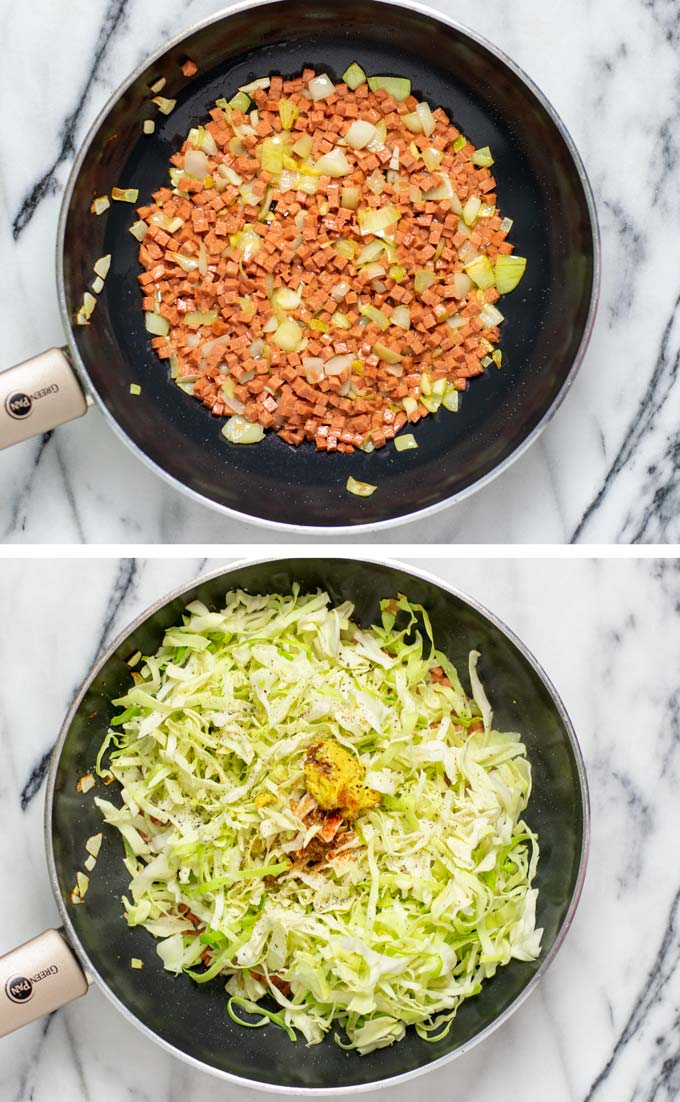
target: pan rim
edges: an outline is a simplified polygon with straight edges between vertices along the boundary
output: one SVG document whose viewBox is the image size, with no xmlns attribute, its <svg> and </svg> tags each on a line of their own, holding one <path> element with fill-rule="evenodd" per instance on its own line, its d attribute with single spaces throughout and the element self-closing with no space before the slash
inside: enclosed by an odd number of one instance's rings
<svg viewBox="0 0 680 1102">
<path fill-rule="evenodd" d="M 241 1087 L 300 1097 L 333 1097 L 397 1086 L 443 1066 L 466 1053 L 487 1038 L 509 1019 L 536 989 L 555 959 L 568 934 L 582 895 L 590 850 L 591 830 L 590 795 L 584 759 L 573 724 L 559 693 L 541 664 L 519 637 L 494 613 L 475 598 L 420 567 L 391 558 L 384 559 L 349 554 L 332 556 L 333 560 L 357 562 L 399 570 L 428 583 L 459 599 L 484 617 L 513 644 L 541 680 L 565 728 L 576 766 L 583 824 L 580 858 L 572 896 L 560 930 L 534 975 L 504 1011 L 469 1041 L 445 1055 L 410 1071 L 370 1083 L 326 1088 L 292 1087 L 245 1078 L 209 1065 L 186 1053 L 161 1037 L 125 1006 L 94 966 L 73 925 L 60 892 L 52 835 L 53 796 L 61 753 L 75 715 L 91 683 L 119 647 L 146 621 L 169 603 L 181 597 L 199 584 L 227 576 L 244 567 L 273 565 L 298 557 L 317 558 L 313 555 L 280 555 L 239 559 L 200 575 L 158 598 L 120 632 L 90 669 L 63 722 L 52 754 L 47 779 L 44 820 L 44 838 L 50 884 L 70 947 L 79 960 L 89 980 L 93 980 L 118 1011 L 145 1036 L 178 1059 L 207 1074 Z"/>
<path fill-rule="evenodd" d="M 488 51 L 522 81 L 545 111 L 560 135 L 574 164 L 585 198 L 592 238 L 593 256 L 593 272 L 589 306 L 580 342 L 567 376 L 551 404 L 531 431 L 502 462 L 463 489 L 434 504 L 379 521 L 338 525 L 309 525 L 279 521 L 252 515 L 213 500 L 173 475 L 143 452 L 109 410 L 92 381 L 75 340 L 72 321 L 67 310 L 63 262 L 66 226 L 73 191 L 85 157 L 102 124 L 115 104 L 129 87 L 151 65 L 196 32 L 239 12 L 284 1 L 280 0 L 240 0 L 206 19 L 196 22 L 169 40 L 134 69 L 109 98 L 95 118 L 78 150 L 64 191 L 58 223 L 56 246 L 57 289 L 59 305 L 72 363 L 77 374 L 108 423 L 133 454 L 159 477 L 194 501 L 226 517 L 275 531 L 320 536 L 351 535 L 356 533 L 377 532 L 431 517 L 446 508 L 450 508 L 482 489 L 511 467 L 539 437 L 560 408 L 572 386 L 585 356 L 593 330 L 599 301 L 601 277 L 601 239 L 597 209 L 591 184 L 578 149 L 561 117 L 542 91 L 517 63 L 484 36 L 417 0 L 364 0 L 372 4 L 388 4 L 417 12 L 434 22 L 448 26 Z"/>
</svg>

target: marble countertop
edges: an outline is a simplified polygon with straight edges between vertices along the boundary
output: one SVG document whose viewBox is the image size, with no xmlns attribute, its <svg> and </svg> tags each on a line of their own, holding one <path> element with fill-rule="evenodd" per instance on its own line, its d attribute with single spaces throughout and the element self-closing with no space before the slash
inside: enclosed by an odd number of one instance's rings
<svg viewBox="0 0 680 1102">
<path fill-rule="evenodd" d="M 671 1102 L 680 1096 L 680 878 L 677 855 L 680 830 L 680 695 L 678 691 L 680 565 L 670 561 L 424 561 L 418 564 L 480 599 L 522 637 L 551 675 L 575 723 L 589 771 L 593 817 L 591 860 L 583 898 L 565 945 L 543 983 L 523 1007 L 486 1042 L 444 1069 L 390 1091 L 394 1102 L 469 1100 L 483 1102 L 521 1098 L 528 1102 Z M 0 637 L 0 750 L 0 869 L 6 890 L 0 908 L 0 953 L 58 921 L 44 865 L 42 826 L 45 770 L 62 715 L 103 645 L 159 595 L 219 562 L 104 560 L 4 561 L 0 584 L 5 629 Z M 0 1042 L 0 1099 L 4 1102 L 133 1102 L 219 1102 L 265 1102 L 261 1092 L 234 1088 L 189 1068 L 144 1039 L 95 988 L 88 997 Z"/>
<path fill-rule="evenodd" d="M 590 348 L 571 393 L 539 442 L 487 489 L 423 522 L 410 522 L 369 538 L 368 542 L 672 542 L 680 539 L 678 437 L 680 386 L 673 387 L 680 353 L 680 328 L 676 320 L 680 284 L 672 241 L 680 223 L 680 201 L 674 177 L 679 158 L 680 16 L 670 0 L 619 0 L 613 20 L 611 5 L 579 0 L 554 0 L 548 7 L 529 0 L 491 0 L 476 8 L 457 0 L 432 0 L 433 7 L 484 32 L 520 63 L 553 102 L 580 147 L 595 190 L 604 242 L 602 303 Z M 0 15 L 11 54 L 0 72 L 0 209 L 3 367 L 63 341 L 53 273 L 53 255 L 60 198 L 75 151 L 99 109 L 127 72 L 172 35 L 221 7 L 220 0 L 166 0 L 93 0 L 70 5 L 36 0 L 29 5 L 0 0 Z M 4 542 L 252 542 L 261 539 L 262 529 L 215 514 L 166 485 L 132 456 L 95 410 L 87 418 L 3 453 L 0 459 L 0 539 Z M 286 543 L 298 537 L 272 534 L 271 543 Z"/>
</svg>

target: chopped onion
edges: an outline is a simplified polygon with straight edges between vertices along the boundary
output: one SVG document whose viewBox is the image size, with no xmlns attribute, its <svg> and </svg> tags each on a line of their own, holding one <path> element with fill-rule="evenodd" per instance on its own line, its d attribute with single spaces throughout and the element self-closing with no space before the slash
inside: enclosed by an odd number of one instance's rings
<svg viewBox="0 0 680 1102">
<path fill-rule="evenodd" d="M 89 854 L 96 859 L 99 854 L 103 838 L 102 832 L 89 837 L 85 843 L 85 848 L 88 853 Z"/>
<path fill-rule="evenodd" d="M 265 350 L 265 341 L 261 338 L 256 338 L 249 347 L 249 354 L 252 358 L 257 359 L 261 358 Z"/>
<path fill-rule="evenodd" d="M 347 315 L 338 310 L 333 313 L 331 320 L 331 324 L 337 328 L 347 330 L 351 328 L 352 324 Z"/>
<path fill-rule="evenodd" d="M 367 78 L 370 90 L 375 92 L 380 89 L 383 89 L 398 102 L 401 102 L 409 96 L 411 91 L 411 83 L 409 79 L 400 77 L 384 76 L 375 76 Z"/>
<path fill-rule="evenodd" d="M 396 377 L 400 377 L 403 376 L 404 368 L 402 363 L 397 363 L 395 364 L 386 364 L 385 369 L 388 373 Z"/>
<path fill-rule="evenodd" d="M 208 252 L 202 238 L 199 243 L 198 268 L 199 271 L 202 276 L 206 276 L 208 271 Z"/>
<path fill-rule="evenodd" d="M 443 155 L 442 151 L 438 150 L 433 147 L 428 147 L 422 151 L 421 155 L 427 169 L 431 172 L 439 167 Z"/>
<path fill-rule="evenodd" d="M 287 318 L 278 325 L 272 339 L 282 349 L 289 352 L 297 351 L 302 338 L 302 329 L 294 319 Z"/>
<path fill-rule="evenodd" d="M 278 320 L 273 314 L 265 323 L 262 328 L 263 333 L 271 333 L 275 332 L 278 327 Z"/>
<path fill-rule="evenodd" d="M 381 171 L 376 168 L 366 180 L 366 185 L 374 194 L 379 195 L 385 190 L 386 182 L 385 177 Z"/>
<path fill-rule="evenodd" d="M 366 75 L 363 69 L 355 62 L 353 62 L 343 73 L 342 78 L 346 85 L 353 91 L 366 81 Z"/>
<path fill-rule="evenodd" d="M 217 320 L 218 314 L 217 310 L 211 310 L 209 311 L 190 311 L 185 316 L 185 323 L 192 328 L 198 328 L 204 325 L 210 326 Z"/>
<path fill-rule="evenodd" d="M 375 125 L 375 134 L 366 147 L 367 151 L 374 153 L 383 149 L 387 134 L 387 128 L 385 123 L 381 121 Z"/>
<path fill-rule="evenodd" d="M 188 272 L 195 270 L 198 266 L 198 261 L 197 259 L 178 252 L 170 252 L 167 254 L 183 271 Z"/>
<path fill-rule="evenodd" d="M 274 306 L 286 311 L 295 310 L 301 305 L 301 293 L 290 288 L 285 287 L 276 289 L 271 296 Z"/>
<path fill-rule="evenodd" d="M 158 106 L 160 112 L 165 115 L 170 115 L 176 104 L 176 99 L 170 99 L 160 96 L 155 96 L 152 101 Z"/>
<path fill-rule="evenodd" d="M 100 294 L 104 287 L 105 280 L 98 276 L 93 280 L 92 285 L 92 290 L 95 295 Z"/>
<path fill-rule="evenodd" d="M 347 478 L 346 488 L 348 491 L 356 496 L 368 497 L 372 495 L 378 486 L 354 479 L 351 475 Z"/>
<path fill-rule="evenodd" d="M 436 282 L 437 278 L 436 274 L 430 270 L 423 270 L 415 273 L 414 282 L 414 288 L 417 294 L 425 290 L 426 290 Z"/>
<path fill-rule="evenodd" d="M 428 103 L 424 102 L 419 102 L 416 107 L 416 112 L 421 122 L 423 133 L 428 137 L 433 133 L 436 127 L 436 122 Z"/>
<path fill-rule="evenodd" d="M 384 313 L 371 304 L 367 304 L 362 306 L 360 310 L 361 315 L 378 325 L 383 332 L 389 327 L 390 321 Z"/>
<path fill-rule="evenodd" d="M 325 73 L 315 77 L 308 82 L 308 87 L 311 98 L 314 102 L 320 101 L 335 93 L 335 85 Z"/>
<path fill-rule="evenodd" d="M 169 333 L 170 325 L 168 319 L 154 312 L 145 312 L 145 327 L 147 331 L 153 335 L 165 337 Z"/>
<path fill-rule="evenodd" d="M 409 307 L 405 305 L 400 305 L 395 307 L 390 316 L 390 323 L 399 327 L 405 330 L 409 330 L 411 326 L 410 313 Z"/>
<path fill-rule="evenodd" d="M 470 291 L 472 287 L 472 282 L 469 276 L 463 272 L 458 272 L 453 274 L 453 286 L 455 298 L 460 299 L 464 298 Z"/>
<path fill-rule="evenodd" d="M 155 130 L 155 124 L 154 120 L 146 119 L 143 123 L 143 132 L 146 134 L 152 134 Z"/>
<path fill-rule="evenodd" d="M 313 139 L 311 134 L 303 133 L 292 146 L 293 152 L 297 154 L 302 160 L 306 160 L 310 156 L 313 145 Z"/>
<path fill-rule="evenodd" d="M 320 174 L 330 176 L 334 178 L 339 178 L 352 172 L 352 167 L 347 160 L 341 148 L 336 147 L 335 149 L 321 157 L 316 163 L 315 167 Z"/>
<path fill-rule="evenodd" d="M 76 788 L 78 792 L 85 794 L 95 785 L 95 779 L 91 772 L 80 777 L 76 783 Z"/>
<path fill-rule="evenodd" d="M 308 383 L 313 384 L 318 383 L 324 376 L 324 360 L 320 357 L 302 357 L 302 365 L 305 372 Z"/>
<path fill-rule="evenodd" d="M 402 123 L 413 133 L 423 133 L 423 128 L 420 116 L 415 112 L 408 113 L 402 116 Z"/>
<path fill-rule="evenodd" d="M 376 342 L 373 346 L 373 352 L 382 360 L 388 364 L 397 364 L 401 362 L 403 358 L 399 353 L 380 342 Z"/>
<path fill-rule="evenodd" d="M 267 78 L 258 78 L 246 85 L 238 87 L 240 92 L 248 94 L 258 89 L 267 90 L 270 86 L 270 78 L 266 77 Z"/>
<path fill-rule="evenodd" d="M 111 254 L 106 254 L 98 259 L 93 266 L 94 273 L 103 279 L 105 279 L 109 271 L 111 262 Z"/>
<path fill-rule="evenodd" d="M 375 126 L 366 120 L 356 119 L 352 123 L 345 136 L 347 143 L 352 149 L 359 150 L 364 148 L 375 136 Z"/>
<path fill-rule="evenodd" d="M 324 371 L 327 376 L 337 376 L 343 374 L 343 372 L 351 368 L 354 358 L 352 353 L 347 355 L 337 355 L 330 358 L 324 365 Z"/>
<path fill-rule="evenodd" d="M 191 149 L 185 154 L 184 161 L 184 168 L 185 174 L 193 178 L 202 179 L 209 174 L 210 168 L 207 155 L 201 150 Z"/>
<path fill-rule="evenodd" d="M 400 452 L 406 450 L 414 449 L 418 448 L 418 444 L 413 434 L 406 434 L 395 437 L 394 442 L 395 449 Z"/>
<path fill-rule="evenodd" d="M 155 94 L 160 93 L 166 85 L 167 81 L 165 77 L 160 77 L 154 84 L 150 85 L 150 91 Z"/>
<path fill-rule="evenodd" d="M 477 257 L 469 263 L 465 265 L 465 269 L 470 278 L 480 289 L 485 290 L 494 285 L 495 281 L 495 274 L 494 269 L 486 255 Z"/>
<path fill-rule="evenodd" d="M 504 295 L 515 289 L 522 278 L 525 271 L 527 262 L 525 258 L 518 256 L 501 254 L 496 258 L 495 269 L 495 280 L 498 292 Z"/>
<path fill-rule="evenodd" d="M 201 343 L 201 336 L 197 331 L 187 334 L 186 341 L 187 346 L 192 349 L 197 348 Z M 203 350 L 205 355 L 209 350 L 207 344 Z"/>
<path fill-rule="evenodd" d="M 481 206 L 481 199 L 476 196 L 470 196 L 464 206 L 462 212 L 462 217 L 466 225 L 472 226 L 478 217 Z"/>
<path fill-rule="evenodd" d="M 235 186 L 240 186 L 243 182 L 243 178 L 229 166 L 224 164 L 220 164 L 217 169 L 217 173 L 222 177 Z"/>
<path fill-rule="evenodd" d="M 264 429 L 261 425 L 250 422 L 239 416 L 232 416 L 226 423 L 222 429 L 222 434 L 230 443 L 237 444 L 251 444 L 260 442 L 264 436 Z"/>
<path fill-rule="evenodd" d="M 92 203 L 90 208 L 91 212 L 97 215 L 100 215 L 109 208 L 110 204 L 107 196 L 101 196 L 95 198 Z"/>
<path fill-rule="evenodd" d="M 449 328 L 453 329 L 460 328 L 466 325 L 467 323 L 466 319 L 462 317 L 459 313 L 455 313 L 457 314 L 452 315 L 446 319 L 446 323 Z"/>
<path fill-rule="evenodd" d="M 123 189 L 112 187 L 111 198 L 117 201 L 122 201 L 130 203 L 134 203 L 137 201 L 139 194 L 139 190 L 131 188 Z"/>
<path fill-rule="evenodd" d="M 330 292 L 330 296 L 334 301 L 339 302 L 343 300 L 351 288 L 351 285 L 347 282 L 343 280 L 338 283 Z"/>
<path fill-rule="evenodd" d="M 492 304 L 486 303 L 479 316 L 485 328 L 489 328 L 500 325 L 504 320 L 504 315 Z"/>
<path fill-rule="evenodd" d="M 383 208 L 369 208 L 357 211 L 357 216 L 361 235 L 373 234 L 379 236 L 383 234 L 387 228 L 397 223 L 401 216 L 400 212 L 397 207 L 391 205 Z"/>
<path fill-rule="evenodd" d="M 470 158 L 473 164 L 482 167 L 490 167 L 495 163 L 489 147 L 485 146 L 475 151 Z"/>
</svg>

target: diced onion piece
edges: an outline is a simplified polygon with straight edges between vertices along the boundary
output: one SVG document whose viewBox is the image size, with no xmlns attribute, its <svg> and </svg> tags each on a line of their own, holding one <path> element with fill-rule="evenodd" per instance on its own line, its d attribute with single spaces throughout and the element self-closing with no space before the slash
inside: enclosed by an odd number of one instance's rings
<svg viewBox="0 0 680 1102">
<path fill-rule="evenodd" d="M 260 148 L 261 167 L 263 172 L 268 172 L 273 175 L 277 175 L 281 173 L 283 166 L 284 145 L 280 135 L 276 135 L 264 139 Z"/>
<path fill-rule="evenodd" d="M 106 254 L 98 259 L 93 266 L 94 273 L 103 279 L 105 279 L 109 271 L 111 262 L 111 254 Z"/>
<path fill-rule="evenodd" d="M 311 384 L 318 383 L 324 376 L 324 360 L 320 357 L 302 357 L 302 364 L 307 380 Z"/>
<path fill-rule="evenodd" d="M 143 962 L 140 958 L 132 957 L 130 961 L 130 966 L 132 969 L 139 970 L 143 968 Z"/>
<path fill-rule="evenodd" d="M 297 154 L 301 159 L 305 160 L 310 156 L 313 145 L 313 138 L 311 134 L 303 133 L 292 146 L 293 152 Z"/>
<path fill-rule="evenodd" d="M 338 254 L 350 260 L 354 258 L 357 246 L 353 241 L 341 238 L 336 241 L 333 246 Z"/>
<path fill-rule="evenodd" d="M 461 134 L 452 144 L 453 151 L 456 153 L 460 152 L 467 144 L 467 138 Z"/>
<path fill-rule="evenodd" d="M 95 779 L 91 772 L 80 777 L 76 783 L 76 788 L 78 792 L 85 794 L 95 785 Z"/>
<path fill-rule="evenodd" d="M 490 167 L 495 163 L 489 147 L 485 146 L 475 151 L 470 158 L 475 165 L 482 167 Z"/>
<path fill-rule="evenodd" d="M 96 215 L 100 215 L 109 208 L 110 204 L 108 196 L 99 196 L 94 199 L 89 210 Z"/>
<path fill-rule="evenodd" d="M 459 313 L 457 313 L 450 316 L 446 319 L 446 323 L 449 328 L 453 329 L 460 328 L 467 324 L 466 319 L 462 317 Z"/>
<path fill-rule="evenodd" d="M 396 364 L 401 362 L 403 357 L 397 352 L 380 342 L 376 342 L 373 346 L 373 352 L 383 361 L 388 364 Z"/>
<path fill-rule="evenodd" d="M 96 277 L 92 284 L 92 290 L 95 295 L 100 294 L 104 287 L 104 280 L 100 277 Z"/>
<path fill-rule="evenodd" d="M 150 91 L 155 94 L 160 93 L 166 85 L 167 81 L 165 77 L 160 77 L 154 84 L 150 85 Z"/>
<path fill-rule="evenodd" d="M 143 121 L 143 132 L 146 134 L 152 134 L 155 130 L 155 121 L 148 119 Z"/>
<path fill-rule="evenodd" d="M 169 252 L 167 255 L 179 266 L 186 272 L 194 270 L 198 267 L 198 261 L 195 257 L 191 257 L 181 253 L 175 252 Z"/>
<path fill-rule="evenodd" d="M 479 218 L 485 218 L 492 217 L 496 213 L 496 209 L 495 205 L 491 205 L 482 203 L 479 213 Z"/>
<path fill-rule="evenodd" d="M 394 442 L 395 449 L 400 452 L 406 450 L 414 449 L 418 448 L 418 444 L 413 434 L 406 434 L 404 435 L 399 435 L 395 437 Z"/>
<path fill-rule="evenodd" d="M 376 263 L 370 263 L 365 267 L 366 274 L 371 283 L 372 288 L 380 293 L 385 293 L 386 288 L 384 284 L 382 286 L 382 290 L 374 285 L 382 276 L 386 274 L 386 271 L 382 264 Z"/>
<path fill-rule="evenodd" d="M 76 888 L 73 888 L 69 894 L 70 900 L 73 905 L 83 904 L 84 900 L 80 896 Z"/>
<path fill-rule="evenodd" d="M 405 412 L 410 416 L 418 410 L 418 401 L 414 398 L 410 396 L 407 396 L 402 399 L 402 405 Z"/>
<path fill-rule="evenodd" d="M 367 454 L 369 454 L 375 451 L 375 445 L 369 433 L 365 438 L 362 444 L 360 445 L 360 449 Z"/>
<path fill-rule="evenodd" d="M 169 115 L 176 105 L 176 99 L 170 99 L 160 96 L 155 96 L 152 101 L 158 106 L 160 112 L 165 115 Z"/>
<path fill-rule="evenodd" d="M 421 155 L 427 169 L 431 172 L 439 167 L 443 155 L 442 151 L 438 150 L 433 147 L 428 147 L 422 151 Z"/>
<path fill-rule="evenodd" d="M 308 83 L 308 88 L 311 99 L 315 102 L 321 101 L 331 95 L 335 92 L 335 86 L 327 74 L 323 73 L 311 79 Z"/>
<path fill-rule="evenodd" d="M 273 335 L 273 341 L 283 350 L 290 352 L 297 351 L 302 339 L 302 329 L 294 319 L 287 318 L 279 324 Z"/>
<path fill-rule="evenodd" d="M 462 212 L 462 218 L 466 225 L 472 226 L 478 217 L 481 206 L 481 199 L 476 196 L 470 196 L 464 206 Z"/>
<path fill-rule="evenodd" d="M 502 254 L 497 257 L 495 265 L 495 280 L 497 289 L 500 294 L 505 294 L 515 289 L 524 275 L 527 259 L 519 256 Z"/>
<path fill-rule="evenodd" d="M 464 272 L 458 272 L 453 274 L 453 286 L 455 298 L 460 299 L 464 298 L 470 291 L 472 287 L 472 282 L 469 276 Z"/>
<path fill-rule="evenodd" d="M 384 146 L 387 134 L 387 129 L 386 125 L 383 121 L 379 121 L 375 127 L 375 134 L 366 147 L 368 151 L 374 153 L 382 149 Z"/>
<path fill-rule="evenodd" d="M 386 242 L 381 239 L 377 239 L 368 243 L 362 247 L 356 259 L 357 266 L 361 266 L 365 264 L 371 264 L 377 260 L 387 248 Z"/>
<path fill-rule="evenodd" d="M 502 365 L 502 351 L 499 349 L 495 349 L 492 354 L 492 359 L 496 366 L 500 369 Z"/>
<path fill-rule="evenodd" d="M 342 189 L 341 196 L 340 206 L 345 209 L 352 210 L 356 210 L 358 207 L 360 191 L 359 187 L 347 187 Z"/>
<path fill-rule="evenodd" d="M 324 155 L 316 162 L 315 167 L 320 174 L 330 176 L 334 178 L 338 178 L 352 173 L 352 168 L 346 158 L 342 149 L 337 146 L 335 149 Z"/>
<path fill-rule="evenodd" d="M 389 276 L 399 285 L 405 278 L 407 273 L 404 267 L 397 265 L 392 265 L 389 270 Z"/>
<path fill-rule="evenodd" d="M 423 128 L 421 118 L 416 112 L 413 112 L 402 115 L 401 117 L 403 124 L 413 133 L 423 133 Z"/>
<path fill-rule="evenodd" d="M 347 86 L 353 91 L 366 81 L 366 75 L 364 71 L 358 63 L 352 62 L 342 75 L 342 79 Z"/>
<path fill-rule="evenodd" d="M 245 90 L 239 90 L 229 101 L 227 106 L 233 110 L 237 110 L 244 114 L 247 114 L 251 102 L 250 97 Z"/>
<path fill-rule="evenodd" d="M 83 863 L 84 867 L 88 872 L 92 872 L 96 865 L 96 858 L 92 856 L 88 856 Z"/>
<path fill-rule="evenodd" d="M 198 328 L 204 325 L 209 326 L 217 320 L 218 314 L 217 310 L 211 310 L 209 311 L 190 311 L 185 316 L 185 324 L 191 328 Z"/>
<path fill-rule="evenodd" d="M 503 314 L 492 304 L 486 303 L 483 308 L 481 314 L 479 315 L 480 319 L 484 324 L 485 329 L 500 325 L 505 320 Z"/>
<path fill-rule="evenodd" d="M 208 252 L 202 238 L 199 242 L 198 268 L 201 275 L 206 277 L 208 270 Z"/>
<path fill-rule="evenodd" d="M 89 837 L 85 843 L 85 848 L 88 853 L 96 859 L 98 857 L 103 838 L 102 832 Z"/>
<path fill-rule="evenodd" d="M 346 485 L 346 489 L 355 496 L 368 497 L 372 495 L 378 487 L 376 486 L 356 479 L 350 475 L 347 480 Z"/>
<path fill-rule="evenodd" d="M 76 874 L 77 891 L 82 900 L 86 894 L 89 886 L 89 877 L 85 874 L 79 871 Z"/>
<path fill-rule="evenodd" d="M 389 328 L 390 322 L 386 315 L 372 304 L 367 304 L 362 306 L 360 311 L 361 315 L 378 325 L 383 332 Z"/>
<path fill-rule="evenodd" d="M 184 160 L 184 170 L 186 175 L 198 179 L 203 179 L 210 173 L 210 167 L 207 155 L 201 150 L 193 149 L 189 149 L 185 155 Z"/>
<path fill-rule="evenodd" d="M 279 100 L 278 109 L 280 119 L 283 130 L 290 130 L 299 115 L 299 108 L 288 99 L 283 98 Z"/>
<path fill-rule="evenodd" d="M 236 444 L 252 444 L 260 442 L 264 436 L 264 428 L 259 424 L 253 423 L 237 415 L 229 418 L 221 431 L 223 436 L 231 443 Z"/>
<path fill-rule="evenodd" d="M 337 328 L 347 330 L 351 328 L 352 324 L 349 318 L 345 314 L 338 310 L 333 313 L 331 320 L 331 324 Z"/>
<path fill-rule="evenodd" d="M 394 225 L 399 221 L 401 214 L 397 207 L 391 205 L 381 208 L 370 208 L 359 210 L 357 214 L 361 236 L 372 234 L 377 236 L 382 235 L 387 228 Z"/>
<path fill-rule="evenodd" d="M 474 283 L 481 289 L 486 290 L 495 284 L 495 276 L 494 269 L 486 255 L 477 257 L 469 263 L 465 265 L 465 270 Z"/>
<path fill-rule="evenodd" d="M 501 224 L 500 228 L 505 234 L 509 233 L 512 228 L 513 224 L 513 220 L 509 218 L 504 218 Z"/>
<path fill-rule="evenodd" d="M 352 353 L 347 355 L 337 355 L 330 358 L 324 365 L 324 371 L 327 376 L 335 376 L 340 375 L 351 368 L 355 357 Z"/>
<path fill-rule="evenodd" d="M 276 289 L 271 296 L 273 305 L 283 310 L 290 311 L 298 308 L 301 303 L 301 293 L 290 288 L 285 287 Z"/>
<path fill-rule="evenodd" d="M 236 186 L 240 186 L 243 182 L 243 179 L 234 169 L 227 165 L 222 164 L 217 167 L 217 172 L 219 176 L 225 179 L 230 183 Z"/>
<path fill-rule="evenodd" d="M 85 292 L 83 296 L 83 302 L 79 312 L 85 319 L 89 319 L 91 317 L 96 305 L 97 300 L 94 295 L 90 294 L 89 292 Z"/>
<path fill-rule="evenodd" d="M 135 383 L 131 383 L 129 387 L 129 391 L 131 395 L 135 396 L 139 396 L 141 393 L 141 386 Z"/>
<path fill-rule="evenodd" d="M 383 89 L 398 102 L 405 100 L 411 93 L 411 83 L 409 79 L 400 77 L 386 76 L 373 76 L 368 78 L 369 89 L 374 92 L 380 89 Z"/>
<path fill-rule="evenodd" d="M 137 201 L 139 194 L 139 190 L 132 188 L 121 189 L 113 186 L 111 194 L 113 200 L 134 203 Z"/>
<path fill-rule="evenodd" d="M 419 102 L 416 107 L 416 112 L 421 122 L 423 133 L 428 137 L 433 133 L 436 127 L 436 121 L 429 106 L 426 102 Z"/>
<path fill-rule="evenodd" d="M 170 325 L 168 319 L 154 312 L 145 312 L 145 327 L 148 332 L 155 336 L 159 336 L 166 337 L 169 331 Z"/>
<path fill-rule="evenodd" d="M 415 273 L 414 282 L 414 288 L 417 294 L 426 290 L 436 282 L 437 277 L 433 270 L 422 270 Z"/>
<path fill-rule="evenodd" d="M 409 307 L 405 305 L 400 305 L 394 308 L 390 316 L 390 323 L 397 326 L 402 329 L 409 330 L 411 326 L 410 313 Z"/>
<path fill-rule="evenodd" d="M 258 78 L 243 86 L 239 86 L 239 91 L 248 94 L 258 89 L 267 90 L 270 86 L 270 78 L 266 77 L 262 78 Z"/>
<path fill-rule="evenodd" d="M 448 383 L 445 393 L 442 400 L 442 405 L 448 410 L 452 412 L 457 412 L 459 408 L 459 392 L 452 384 Z"/>
<path fill-rule="evenodd" d="M 330 291 L 330 296 L 334 301 L 339 302 L 343 300 L 351 288 L 350 284 L 346 281 L 342 280 Z"/>
<path fill-rule="evenodd" d="M 366 180 L 366 185 L 374 194 L 378 195 L 382 194 L 385 189 L 386 183 L 385 177 L 381 171 L 376 168 Z"/>
<path fill-rule="evenodd" d="M 352 123 L 345 136 L 347 143 L 352 149 L 359 150 L 364 148 L 375 137 L 375 126 L 371 123 L 362 119 L 356 119 Z"/>
</svg>

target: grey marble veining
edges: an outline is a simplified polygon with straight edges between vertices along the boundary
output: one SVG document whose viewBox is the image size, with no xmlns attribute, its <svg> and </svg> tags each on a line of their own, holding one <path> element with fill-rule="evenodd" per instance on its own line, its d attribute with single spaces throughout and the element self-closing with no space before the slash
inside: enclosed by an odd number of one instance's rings
<svg viewBox="0 0 680 1102">
<path fill-rule="evenodd" d="M 679 508 L 680 388 L 676 382 L 680 349 L 677 317 L 680 288 L 674 243 L 680 224 L 680 200 L 676 182 L 680 151 L 680 17 L 674 0 L 613 0 L 595 5 L 585 0 L 556 0 L 546 7 L 531 0 L 492 0 L 475 8 L 456 0 L 437 0 L 432 6 L 488 35 L 520 63 L 554 103 L 575 138 L 593 182 L 604 234 L 602 304 L 591 345 L 574 387 L 540 441 L 489 488 L 427 520 L 396 526 L 368 542 L 674 542 L 680 538 Z M 63 341 L 56 300 L 53 257 L 59 202 L 74 153 L 99 108 L 129 70 L 170 36 L 219 8 L 218 0 L 152 4 L 145 0 L 93 0 L 88 4 L 67 5 L 37 0 L 27 6 L 1 0 L 0 11 L 8 49 L 0 74 L 0 227 L 3 366 Z M 126 450 L 95 410 L 83 420 L 0 454 L 0 539 L 4 542 L 251 542 L 263 538 L 261 527 L 227 519 L 193 503 L 152 474 Z M 296 537 L 276 532 L 270 542 L 285 543 Z"/>
<path fill-rule="evenodd" d="M 590 778 L 593 819 L 591 858 L 582 902 L 564 947 L 544 982 L 513 1018 L 482 1045 L 448 1067 L 389 1092 L 394 1102 L 469 1100 L 495 1102 L 500 1098 L 533 1102 L 673 1102 L 680 1096 L 680 881 L 677 856 L 680 827 L 680 694 L 676 677 L 680 662 L 680 564 L 672 561 L 424 561 L 417 564 L 468 592 L 494 610 L 532 649 L 561 693 L 579 735 Z M 4 891 L 0 915 L 0 953 L 58 920 L 44 865 L 42 826 L 45 769 L 61 718 L 101 647 L 158 596 L 218 561 L 2 561 L 0 593 L 5 629 L 0 635 L 0 869 Z M 219 1102 L 265 1102 L 261 1092 L 234 1088 L 187 1067 L 145 1040 L 96 989 L 85 998 L 0 1042 L 0 1102 Z"/>
</svg>

